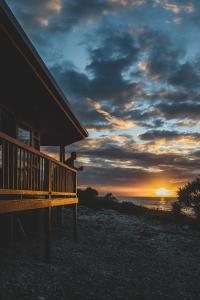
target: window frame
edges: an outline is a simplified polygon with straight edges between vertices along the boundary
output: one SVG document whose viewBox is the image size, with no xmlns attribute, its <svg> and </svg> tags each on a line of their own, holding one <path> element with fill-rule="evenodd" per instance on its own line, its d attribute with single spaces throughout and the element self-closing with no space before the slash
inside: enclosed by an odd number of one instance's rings
<svg viewBox="0 0 200 300">
<path fill-rule="evenodd" d="M 29 125 L 24 122 L 20 121 L 18 123 L 17 121 L 17 126 L 16 135 L 17 139 L 26 145 L 33 147 L 33 128 Z M 19 130 L 20 128 L 26 130 L 30 132 L 30 142 L 29 144 L 25 143 L 20 139 L 19 138 Z"/>
</svg>

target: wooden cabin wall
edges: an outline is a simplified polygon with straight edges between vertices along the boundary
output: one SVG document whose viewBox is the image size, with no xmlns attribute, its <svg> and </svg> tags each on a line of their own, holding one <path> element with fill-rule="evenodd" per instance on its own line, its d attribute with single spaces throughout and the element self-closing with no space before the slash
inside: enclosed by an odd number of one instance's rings
<svg viewBox="0 0 200 300">
<path fill-rule="evenodd" d="M 20 140 L 18 136 L 18 134 L 19 128 L 26 129 L 24 130 L 30 131 L 30 142 L 29 146 L 31 146 L 38 150 L 40 150 L 40 134 L 38 128 L 37 128 L 29 121 L 22 119 L 9 109 L 4 106 L 0 105 L 0 131 L 1 131 L 7 134 L 12 137 Z"/>
</svg>

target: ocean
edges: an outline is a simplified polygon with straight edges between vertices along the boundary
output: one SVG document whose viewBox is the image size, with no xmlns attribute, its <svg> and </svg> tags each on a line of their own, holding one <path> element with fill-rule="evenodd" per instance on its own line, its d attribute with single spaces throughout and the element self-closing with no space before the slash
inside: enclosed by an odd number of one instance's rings
<svg viewBox="0 0 200 300">
<path fill-rule="evenodd" d="M 172 197 L 165 197 L 167 198 L 161 197 L 133 197 L 121 196 L 117 196 L 118 201 L 122 202 L 126 201 L 127 202 L 131 202 L 137 205 L 142 206 L 153 209 L 157 209 L 166 211 L 170 211 L 172 209 L 172 205 L 176 200 L 176 198 Z"/>
</svg>

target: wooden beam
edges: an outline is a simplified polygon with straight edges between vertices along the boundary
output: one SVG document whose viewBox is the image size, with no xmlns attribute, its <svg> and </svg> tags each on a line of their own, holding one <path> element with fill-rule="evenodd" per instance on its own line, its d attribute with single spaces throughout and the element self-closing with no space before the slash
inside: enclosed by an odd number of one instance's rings
<svg viewBox="0 0 200 300">
<path fill-rule="evenodd" d="M 0 195 L 47 195 L 50 193 L 47 191 L 39 191 L 27 190 L 23 190 L 7 189 L 0 189 Z"/>
<path fill-rule="evenodd" d="M 41 191 L 25 190 L 8 189 L 0 189 L 0 195 L 32 195 L 49 195 L 49 193 L 53 196 L 76 196 L 76 193 L 66 192 L 57 192 Z"/>
<path fill-rule="evenodd" d="M 25 211 L 28 210 L 44 208 L 57 206 L 61 206 L 78 203 L 78 198 L 74 197 L 75 198 L 65 198 L 45 199 L 28 199 L 8 200 L 0 200 L 0 214 L 15 212 Z"/>
</svg>

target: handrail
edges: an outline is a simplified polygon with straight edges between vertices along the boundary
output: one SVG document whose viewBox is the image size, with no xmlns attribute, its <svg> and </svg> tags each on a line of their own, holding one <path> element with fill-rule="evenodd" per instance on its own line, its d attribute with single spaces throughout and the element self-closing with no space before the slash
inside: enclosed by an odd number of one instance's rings
<svg viewBox="0 0 200 300">
<path fill-rule="evenodd" d="M 0 194 L 29 194 L 46 194 L 65 195 L 76 194 L 77 184 L 77 170 L 68 166 L 45 154 L 13 138 L 2 132 L 0 132 L 0 153 L 1 157 L 0 176 Z"/>
<path fill-rule="evenodd" d="M 0 138 L 7 140 L 7 141 L 16 145 L 24 149 L 42 157 L 52 161 L 53 162 L 65 168 L 74 172 L 78 172 L 77 171 L 76 169 L 69 166 L 59 161 L 44 153 L 39 151 L 36 149 L 23 143 L 16 139 L 0 131 Z"/>
</svg>

